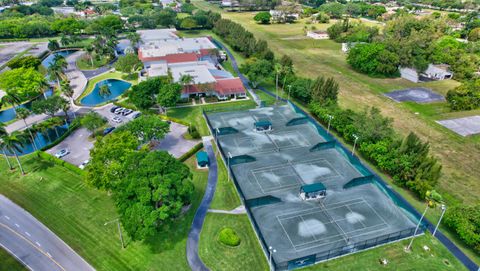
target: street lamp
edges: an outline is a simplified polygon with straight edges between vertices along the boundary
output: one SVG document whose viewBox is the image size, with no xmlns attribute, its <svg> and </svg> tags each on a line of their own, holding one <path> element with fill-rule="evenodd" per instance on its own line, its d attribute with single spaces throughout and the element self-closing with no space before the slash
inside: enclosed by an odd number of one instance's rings
<svg viewBox="0 0 480 271">
<path fill-rule="evenodd" d="M 290 100 L 290 97 L 291 85 L 288 85 L 288 96 L 287 100 Z"/>
<path fill-rule="evenodd" d="M 119 220 L 119 218 L 113 220 L 112 221 L 106 222 L 105 221 L 104 226 L 105 226 L 111 223 L 116 222 L 117 222 L 117 225 L 119 233 L 119 237 L 121 242 L 122 248 L 125 248 L 123 237 Z"/>
<path fill-rule="evenodd" d="M 441 216 L 436 226 L 432 235 L 435 236 L 436 232 L 437 231 L 443 217 L 447 208 L 445 204 L 442 204 L 441 207 L 442 211 Z"/>
<path fill-rule="evenodd" d="M 270 270 L 273 271 L 274 269 L 272 262 L 272 254 L 277 252 L 276 251 L 275 248 L 274 250 L 272 246 L 269 246 L 269 260 Z"/>
<path fill-rule="evenodd" d="M 328 119 L 329 119 L 328 123 L 327 132 L 330 133 L 329 131 L 331 122 L 331 120 L 335 117 L 331 115 L 327 115 Z"/>
<path fill-rule="evenodd" d="M 221 154 L 220 153 L 220 148 L 218 140 L 218 136 L 220 132 L 219 129 L 220 128 L 215 128 L 215 140 L 217 147 L 217 155 Z"/>
<path fill-rule="evenodd" d="M 352 155 L 354 155 L 355 151 L 356 144 L 358 139 L 358 136 L 354 134 L 353 135 L 354 139 L 355 137 L 354 144 L 352 151 Z"/>
<path fill-rule="evenodd" d="M 227 165 L 228 179 L 230 182 L 230 160 L 232 157 L 231 153 L 229 151 L 227 154 Z"/>
<path fill-rule="evenodd" d="M 405 249 L 405 251 L 410 251 L 412 245 L 415 238 L 417 234 L 417 232 L 425 215 L 429 208 L 428 203 L 420 219 L 417 224 L 413 235 L 408 246 Z"/>
</svg>

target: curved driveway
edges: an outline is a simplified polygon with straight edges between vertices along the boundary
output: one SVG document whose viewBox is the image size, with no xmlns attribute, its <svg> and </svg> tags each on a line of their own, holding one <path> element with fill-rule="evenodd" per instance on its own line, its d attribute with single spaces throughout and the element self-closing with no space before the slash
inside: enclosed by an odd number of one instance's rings
<svg viewBox="0 0 480 271">
<path fill-rule="evenodd" d="M 215 155 L 210 141 L 210 137 L 205 137 L 203 141 L 205 150 L 208 154 L 209 160 L 209 171 L 207 187 L 203 198 L 194 218 L 188 237 L 186 249 L 187 260 L 192 271 L 207 271 L 209 270 L 204 264 L 201 260 L 198 254 L 198 245 L 200 233 L 203 226 L 204 220 L 215 192 L 217 181 L 217 163 Z"/>
<path fill-rule="evenodd" d="M 40 271 L 86 271 L 95 270 L 91 266 L 65 243 L 39 221 L 23 209 L 2 195 L 0 195 L 0 246 L 5 249 L 31 270 Z"/>
</svg>

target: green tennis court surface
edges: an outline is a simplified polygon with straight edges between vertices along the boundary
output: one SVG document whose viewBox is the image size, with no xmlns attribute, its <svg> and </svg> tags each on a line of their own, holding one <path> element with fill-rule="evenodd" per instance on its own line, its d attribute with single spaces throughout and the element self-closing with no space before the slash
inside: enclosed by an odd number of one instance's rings
<svg viewBox="0 0 480 271">
<path fill-rule="evenodd" d="M 245 202 L 260 238 L 265 248 L 272 247 L 277 251 L 273 256 L 277 270 L 284 270 L 298 267 L 410 236 L 413 234 L 416 221 L 410 213 L 400 206 L 386 193 L 365 168 L 360 168 L 343 149 L 322 137 L 316 124 L 310 121 L 304 121 L 305 117 L 295 112 L 289 105 L 244 111 L 213 113 L 207 115 L 208 122 L 221 148 L 223 156 L 230 165 L 235 182 Z M 323 183 L 327 190 L 326 198 L 310 201 L 304 201 L 299 197 L 300 186 L 319 182 Z M 272 131 L 260 132 L 255 131 L 254 122 L 268 120 L 272 123 Z M 355 182 L 363 177 L 373 181 Z"/>
</svg>

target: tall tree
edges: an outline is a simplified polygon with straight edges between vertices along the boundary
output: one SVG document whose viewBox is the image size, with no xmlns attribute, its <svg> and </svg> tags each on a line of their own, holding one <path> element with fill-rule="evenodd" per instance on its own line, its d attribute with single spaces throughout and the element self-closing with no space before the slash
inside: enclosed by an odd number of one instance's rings
<svg viewBox="0 0 480 271">
<path fill-rule="evenodd" d="M 60 96 L 53 96 L 46 98 L 48 99 L 34 101 L 32 104 L 32 111 L 36 114 L 41 114 L 43 113 L 49 115 L 50 117 L 54 117 L 57 112 L 62 109 L 64 103 L 66 102 L 68 103 L 65 99 Z"/>
<path fill-rule="evenodd" d="M 14 169 L 13 168 L 7 154 L 6 155 L 6 151 L 3 139 L 4 137 L 8 136 L 8 134 L 5 128 L 5 124 L 2 122 L 0 122 L 0 147 L 2 151 L 2 153 L 5 159 L 6 160 L 10 170 Z"/>
<path fill-rule="evenodd" d="M 81 125 L 83 126 L 93 134 L 93 137 L 95 137 L 95 131 L 102 126 L 107 122 L 102 116 L 97 113 L 93 111 L 92 111 L 87 114 L 81 119 Z"/>
<path fill-rule="evenodd" d="M 48 45 L 47 45 L 49 50 L 53 52 L 59 50 L 60 48 L 60 46 L 57 40 L 49 40 Z"/>
<path fill-rule="evenodd" d="M 180 84 L 176 83 L 172 83 L 174 84 L 166 84 L 162 86 L 157 97 L 157 103 L 165 109 L 165 113 L 167 107 L 174 107 L 180 98 L 182 88 Z"/>
<path fill-rule="evenodd" d="M 4 72 L 0 74 L 0 89 L 4 90 L 8 94 L 12 95 L 18 98 L 22 101 L 28 100 L 33 98 L 40 94 L 47 84 L 45 76 L 40 73 L 32 68 L 27 69 L 25 68 L 16 68 L 18 69 L 9 70 Z"/>
<path fill-rule="evenodd" d="M 338 83 L 332 78 L 325 79 L 323 76 L 320 76 L 313 82 L 311 91 L 312 95 L 312 100 L 321 104 L 322 105 L 331 105 L 337 103 L 337 99 L 339 88 Z"/>
<path fill-rule="evenodd" d="M 73 104 L 74 91 L 70 84 L 70 81 L 68 80 L 63 80 L 60 85 L 61 92 L 67 97 L 70 99 L 70 104 Z M 73 110 L 72 112 L 74 116 L 74 118 L 76 118 L 75 111 Z"/>
<path fill-rule="evenodd" d="M 18 153 L 21 153 L 24 146 L 24 140 L 19 134 L 15 133 L 14 134 L 6 135 L 1 138 L 2 144 L 2 148 L 11 153 L 15 156 L 16 160 L 23 175 L 25 174 L 24 170 L 18 156 Z"/>
<path fill-rule="evenodd" d="M 26 108 L 22 107 L 21 107 L 16 110 L 17 119 L 18 118 L 19 118 L 23 120 L 25 125 L 25 128 L 29 134 L 32 144 L 35 150 L 39 150 L 38 149 L 36 145 L 35 138 L 33 135 L 31 130 L 29 128 L 28 130 L 28 125 L 26 121 L 27 118 L 31 115 L 31 111 Z"/>
<path fill-rule="evenodd" d="M 60 82 L 61 78 L 65 76 L 64 71 L 67 68 L 68 64 L 63 56 L 62 56 L 58 54 L 54 57 L 52 64 L 48 67 L 47 71 L 49 76 L 51 80 L 56 80 L 58 88 L 60 88 Z"/>
<path fill-rule="evenodd" d="M 109 84 L 102 84 L 99 89 L 99 95 L 103 97 L 107 97 L 107 96 L 111 95 L 111 91 L 108 85 Z"/>
</svg>

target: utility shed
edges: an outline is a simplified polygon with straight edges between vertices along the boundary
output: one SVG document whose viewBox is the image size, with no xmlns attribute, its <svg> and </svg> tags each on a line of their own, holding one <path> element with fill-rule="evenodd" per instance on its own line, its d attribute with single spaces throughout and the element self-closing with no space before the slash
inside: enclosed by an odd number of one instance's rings
<svg viewBox="0 0 480 271">
<path fill-rule="evenodd" d="M 198 151 L 196 155 L 197 163 L 198 167 L 203 168 L 208 167 L 209 161 L 208 154 L 204 151 Z"/>
<path fill-rule="evenodd" d="M 314 184 L 310 184 L 301 186 L 300 191 L 300 197 L 304 200 L 308 201 L 309 200 L 314 200 L 324 198 L 326 195 L 326 188 L 323 183 L 312 183 Z"/>
<path fill-rule="evenodd" d="M 270 121 L 266 120 L 260 120 L 254 123 L 254 127 L 256 131 L 268 131 L 272 130 L 272 123 Z"/>
</svg>

